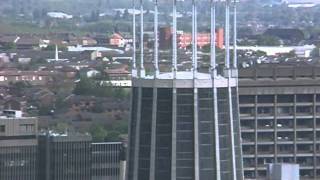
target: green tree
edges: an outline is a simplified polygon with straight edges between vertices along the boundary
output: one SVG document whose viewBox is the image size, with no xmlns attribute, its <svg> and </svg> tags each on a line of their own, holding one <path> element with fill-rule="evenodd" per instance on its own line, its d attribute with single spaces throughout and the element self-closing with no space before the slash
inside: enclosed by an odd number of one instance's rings
<svg viewBox="0 0 320 180">
<path fill-rule="evenodd" d="M 259 57 L 264 56 L 268 55 L 267 54 L 266 52 L 259 50 L 258 51 L 254 51 L 253 54 Z"/>
<path fill-rule="evenodd" d="M 65 122 L 58 122 L 53 128 L 53 130 L 59 133 L 64 133 L 68 131 L 69 129 L 69 124 Z"/>
<path fill-rule="evenodd" d="M 43 50 L 50 51 L 55 51 L 56 45 L 52 45 L 54 44 L 50 45 L 49 45 L 45 48 L 43 48 Z M 58 46 L 59 51 L 67 51 L 67 47 L 63 46 Z"/>
<path fill-rule="evenodd" d="M 263 35 L 259 36 L 257 41 L 257 45 L 264 46 L 277 46 L 281 45 L 280 39 L 278 37 L 266 35 Z"/>
<path fill-rule="evenodd" d="M 24 89 L 29 88 L 31 87 L 30 83 L 26 81 L 20 81 L 15 83 L 11 83 L 9 84 L 10 90 L 10 92 L 19 96 L 21 96 Z"/>
<path fill-rule="evenodd" d="M 121 135 L 120 132 L 116 131 L 110 131 L 107 136 L 105 140 L 108 141 L 112 141 L 110 142 L 114 141 L 112 142 L 119 141 L 121 140 L 120 135 Z"/>
<path fill-rule="evenodd" d="M 53 108 L 54 107 L 48 106 L 41 106 L 40 105 L 38 114 L 41 116 L 46 116 L 50 115 Z"/>
<path fill-rule="evenodd" d="M 90 131 L 90 133 L 92 137 L 94 142 L 102 142 L 106 140 L 104 139 L 108 136 L 108 132 L 107 131 L 102 125 L 98 124 L 93 124 L 95 125 L 91 126 Z"/>
<path fill-rule="evenodd" d="M 5 50 L 9 50 L 16 49 L 16 44 L 12 42 L 10 43 L 8 43 L 4 44 L 3 49 Z"/>
<path fill-rule="evenodd" d="M 93 80 L 86 77 L 81 77 L 79 82 L 77 83 L 75 88 L 74 90 L 74 94 L 79 95 L 91 95 L 95 93 L 93 92 L 96 86 L 95 82 Z"/>
</svg>

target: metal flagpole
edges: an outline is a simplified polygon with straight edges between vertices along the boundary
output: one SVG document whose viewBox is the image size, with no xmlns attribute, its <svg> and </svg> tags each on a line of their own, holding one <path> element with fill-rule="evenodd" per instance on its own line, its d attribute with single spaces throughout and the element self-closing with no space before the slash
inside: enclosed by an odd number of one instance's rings
<svg viewBox="0 0 320 180">
<path fill-rule="evenodd" d="M 144 15 L 143 0 L 140 0 L 140 78 L 141 78 L 145 77 L 144 60 Z"/>
<path fill-rule="evenodd" d="M 136 11 L 135 0 L 133 0 L 133 49 L 132 64 L 132 77 L 136 77 L 137 75 L 136 60 L 136 13 L 135 15 Z"/>
<path fill-rule="evenodd" d="M 159 57 L 159 49 L 158 51 L 159 46 L 158 29 L 158 0 L 154 0 L 154 31 L 155 40 L 154 41 L 154 65 L 155 71 L 154 78 L 157 78 L 160 72 L 159 71 L 159 63 L 158 65 Z"/>
<path fill-rule="evenodd" d="M 177 1 L 175 0 L 173 0 L 173 36 L 172 40 L 173 52 L 173 66 L 172 68 L 174 80 L 176 78 L 177 70 Z"/>
</svg>

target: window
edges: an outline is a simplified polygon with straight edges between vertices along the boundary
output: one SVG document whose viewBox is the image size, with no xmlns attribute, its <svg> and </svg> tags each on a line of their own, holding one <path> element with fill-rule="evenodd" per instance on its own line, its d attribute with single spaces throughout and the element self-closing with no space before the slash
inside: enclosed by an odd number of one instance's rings
<svg viewBox="0 0 320 180">
<path fill-rule="evenodd" d="M 280 103 L 293 103 L 294 101 L 294 96 L 292 95 L 278 95 L 277 98 L 277 102 Z"/>
<path fill-rule="evenodd" d="M 297 114 L 308 114 L 308 115 L 313 113 L 313 107 L 311 106 L 298 106 L 296 109 Z"/>
<path fill-rule="evenodd" d="M 254 110 L 256 110 L 252 107 L 240 107 L 240 114 L 243 116 L 250 116 L 254 115 Z"/>
<path fill-rule="evenodd" d="M 274 101 L 274 96 L 272 95 L 261 95 L 259 96 L 258 97 L 258 103 L 273 103 Z"/>
<path fill-rule="evenodd" d="M 296 97 L 296 101 L 299 102 L 305 103 L 309 103 L 313 102 L 313 95 L 311 94 L 298 94 Z"/>
<path fill-rule="evenodd" d="M 21 124 L 20 127 L 20 131 L 22 132 L 26 132 L 31 133 L 29 132 L 34 132 L 35 128 L 34 130 L 34 124 Z"/>
<path fill-rule="evenodd" d="M 273 115 L 274 111 L 273 107 L 258 107 L 258 111 L 257 109 L 259 115 Z"/>
<path fill-rule="evenodd" d="M 285 106 L 279 106 L 281 107 L 277 107 L 277 111 L 278 115 L 293 115 L 293 111 L 294 111 L 293 107 L 287 106 L 283 107 Z"/>
<path fill-rule="evenodd" d="M 241 95 L 239 98 L 239 103 L 242 104 L 251 104 L 255 103 L 255 96 L 245 95 Z"/>
<path fill-rule="evenodd" d="M 0 125 L 0 133 L 5 133 L 5 125 Z"/>
</svg>

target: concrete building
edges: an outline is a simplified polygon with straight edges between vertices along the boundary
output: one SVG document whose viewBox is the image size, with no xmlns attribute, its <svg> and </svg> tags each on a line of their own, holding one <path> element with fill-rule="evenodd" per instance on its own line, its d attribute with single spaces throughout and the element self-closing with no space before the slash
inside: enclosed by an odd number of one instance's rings
<svg viewBox="0 0 320 180">
<path fill-rule="evenodd" d="M 239 94 L 242 143 L 244 167 L 244 174 L 247 179 L 262 179 L 266 177 L 266 169 L 265 164 L 272 163 L 296 163 L 300 165 L 300 173 L 301 179 L 311 179 L 315 180 L 320 178 L 320 157 L 319 153 L 320 149 L 320 80 L 320 66 L 317 64 L 296 63 L 294 64 L 264 64 L 249 68 L 239 69 Z"/>
<path fill-rule="evenodd" d="M 39 175 L 38 179 L 45 180 L 87 180 L 91 179 L 91 136 L 78 134 L 74 135 L 65 135 L 50 133 L 39 136 Z"/>
<path fill-rule="evenodd" d="M 0 180 L 37 180 L 37 128 L 38 125 L 37 118 L 27 117 L 23 117 L 21 111 L 7 110 L 2 113 L 0 117 Z"/>
<path fill-rule="evenodd" d="M 250 51 L 256 51 L 254 52 L 260 51 L 264 52 L 269 56 L 275 56 L 283 54 L 288 54 L 286 53 L 294 52 L 297 57 L 303 58 L 307 58 L 311 57 L 311 52 L 317 47 L 314 45 L 306 45 L 302 46 L 239 46 L 238 45 L 237 50 Z"/>
<path fill-rule="evenodd" d="M 159 46 L 157 36 L 155 38 L 153 54 L 154 70 L 152 75 L 146 75 L 144 63 L 144 45 L 140 44 L 140 63 L 136 63 L 136 48 L 133 49 L 132 91 L 131 118 L 130 124 L 127 175 L 127 180 L 206 180 L 210 179 L 233 180 L 243 180 L 242 159 L 240 140 L 240 124 L 238 110 L 237 77 L 237 61 L 235 57 L 231 63 L 230 52 L 230 7 L 236 8 L 236 4 L 229 1 L 224 2 L 226 9 L 226 17 L 225 40 L 226 52 L 224 73 L 217 73 L 215 54 L 215 13 L 216 1 L 210 3 L 211 13 L 211 65 L 210 72 L 198 72 L 197 37 L 197 2 L 193 0 L 192 7 L 192 71 L 177 71 L 177 14 L 176 1 L 173 1 L 172 42 L 172 72 L 159 72 Z M 158 1 L 154 1 L 154 34 L 158 34 Z M 143 15 L 140 15 L 140 43 L 144 39 Z M 144 9 L 143 1 L 140 1 L 140 12 Z M 136 23 L 134 14 L 133 19 L 134 28 Z M 135 28 L 132 36 L 135 37 Z M 236 33 L 234 33 L 234 41 L 236 38 Z"/>
<path fill-rule="evenodd" d="M 122 142 L 106 142 L 104 143 L 92 143 L 91 146 L 91 180 L 125 180 L 121 176 L 125 166 L 122 162 L 125 160 L 125 149 Z"/>
</svg>

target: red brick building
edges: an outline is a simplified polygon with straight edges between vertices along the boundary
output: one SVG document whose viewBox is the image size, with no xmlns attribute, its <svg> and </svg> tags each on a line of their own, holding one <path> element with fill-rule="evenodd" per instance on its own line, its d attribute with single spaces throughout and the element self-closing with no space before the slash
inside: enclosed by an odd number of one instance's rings
<svg viewBox="0 0 320 180">
<path fill-rule="evenodd" d="M 185 33 L 178 35 L 178 47 L 183 49 L 188 47 L 192 42 L 192 34 L 190 33 Z M 211 37 L 210 33 L 198 33 L 197 38 L 197 45 L 201 48 L 207 45 L 210 45 Z M 222 28 L 216 30 L 216 46 L 221 49 L 223 48 L 224 44 L 224 32 Z"/>
</svg>

